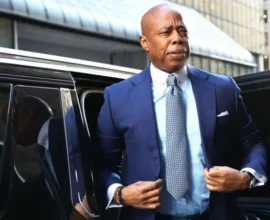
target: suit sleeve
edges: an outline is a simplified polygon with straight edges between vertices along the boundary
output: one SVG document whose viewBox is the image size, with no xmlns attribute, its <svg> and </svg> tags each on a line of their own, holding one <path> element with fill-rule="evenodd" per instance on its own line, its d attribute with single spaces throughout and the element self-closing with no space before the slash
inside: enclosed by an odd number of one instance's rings
<svg viewBox="0 0 270 220">
<path fill-rule="evenodd" d="M 110 89 L 111 88 L 107 87 L 104 92 L 104 103 L 99 114 L 98 119 L 97 132 L 98 154 L 98 187 L 101 193 L 102 199 L 106 204 L 106 200 L 107 190 L 111 185 L 116 183 L 121 184 L 120 174 L 122 158 L 122 154 L 124 147 L 124 139 L 121 133 L 117 129 L 113 118 L 114 114 L 113 113 L 114 111 L 111 106 L 110 93 Z"/>
<path fill-rule="evenodd" d="M 239 142 L 242 147 L 242 151 L 244 155 L 243 163 L 240 169 L 251 168 L 259 174 L 266 178 L 267 158 L 267 154 L 265 148 L 262 143 L 260 136 L 259 138 L 259 133 L 254 124 L 251 117 L 248 113 L 241 95 L 241 91 L 234 81 L 230 78 L 232 82 L 235 89 L 236 101 L 236 109 L 234 121 L 235 123 L 235 127 L 234 125 L 236 136 L 240 138 Z"/>
</svg>

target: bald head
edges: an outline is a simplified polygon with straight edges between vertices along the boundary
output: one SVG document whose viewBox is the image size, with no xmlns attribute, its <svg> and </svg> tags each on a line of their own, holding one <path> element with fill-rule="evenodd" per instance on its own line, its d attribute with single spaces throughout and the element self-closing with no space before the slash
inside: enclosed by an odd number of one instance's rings
<svg viewBox="0 0 270 220">
<path fill-rule="evenodd" d="M 161 17 L 166 13 L 177 13 L 181 18 L 181 14 L 170 5 L 168 4 L 160 4 L 158 5 L 157 5 L 148 10 L 143 16 L 141 20 L 141 30 L 142 34 L 147 36 L 149 31 L 150 31 L 152 26 L 156 24 Z"/>
<path fill-rule="evenodd" d="M 140 37 L 140 43 L 142 47 L 148 54 L 153 65 L 159 69 L 169 73 L 171 73 L 179 70 L 185 66 L 189 56 L 190 52 L 189 47 L 188 36 L 186 27 L 183 22 L 181 14 L 177 11 L 176 6 L 172 6 L 168 4 L 161 4 L 152 8 L 143 15 L 141 22 L 142 35 Z"/>
</svg>

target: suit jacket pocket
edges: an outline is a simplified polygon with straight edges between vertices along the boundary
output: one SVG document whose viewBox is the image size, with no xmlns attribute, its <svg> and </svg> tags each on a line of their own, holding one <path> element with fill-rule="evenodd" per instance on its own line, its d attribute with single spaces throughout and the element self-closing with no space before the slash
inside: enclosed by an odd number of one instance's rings
<svg viewBox="0 0 270 220">
<path fill-rule="evenodd" d="M 228 115 L 224 115 L 226 116 L 216 117 L 216 124 L 223 124 L 229 122 L 230 116 Z"/>
</svg>

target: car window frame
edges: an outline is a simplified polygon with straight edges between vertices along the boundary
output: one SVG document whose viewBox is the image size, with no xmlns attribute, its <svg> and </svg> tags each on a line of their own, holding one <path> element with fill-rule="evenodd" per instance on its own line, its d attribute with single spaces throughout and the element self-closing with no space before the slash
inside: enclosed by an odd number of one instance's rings
<svg viewBox="0 0 270 220">
<path fill-rule="evenodd" d="M 8 185 L 5 180 L 5 178 L 7 174 L 6 167 L 7 161 L 9 161 L 9 156 L 10 152 L 8 150 L 8 146 L 7 148 L 8 142 L 9 133 L 8 131 L 10 130 L 11 112 L 12 98 L 13 88 L 13 84 L 9 83 L 0 83 L 0 87 L 3 87 L 9 89 L 9 98 L 7 111 L 5 128 L 4 135 L 3 144 L 2 148 L 3 147 L 1 155 L 0 164 L 0 190 L 1 188 L 0 194 L 1 200 L 0 205 L 0 209 L 6 207 L 4 207 L 8 199 L 8 192 L 6 189 Z"/>
</svg>

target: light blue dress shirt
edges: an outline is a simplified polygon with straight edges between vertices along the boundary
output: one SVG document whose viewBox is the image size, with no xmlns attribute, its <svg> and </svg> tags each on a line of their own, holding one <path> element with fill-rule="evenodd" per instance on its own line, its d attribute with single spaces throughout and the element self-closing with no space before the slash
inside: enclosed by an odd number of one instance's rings
<svg viewBox="0 0 270 220">
<path fill-rule="evenodd" d="M 206 183 L 203 175 L 203 171 L 205 167 L 205 162 L 202 147 L 202 141 L 200 131 L 197 109 L 191 83 L 187 76 L 187 69 L 185 67 L 174 75 L 177 77 L 179 89 L 182 89 L 186 111 L 187 127 L 189 167 L 190 174 L 189 183 L 189 189 L 185 196 L 180 200 L 175 200 L 166 190 L 165 172 L 166 150 L 166 96 L 167 88 L 166 81 L 168 74 L 158 69 L 151 65 L 150 70 L 153 84 L 152 85 L 153 98 L 157 123 L 160 144 L 161 160 L 161 177 L 164 181 L 163 190 L 161 196 L 161 206 L 156 211 L 156 212 L 169 215 L 178 216 L 186 216 L 201 213 L 208 207 L 209 191 L 206 186 Z"/>
</svg>

